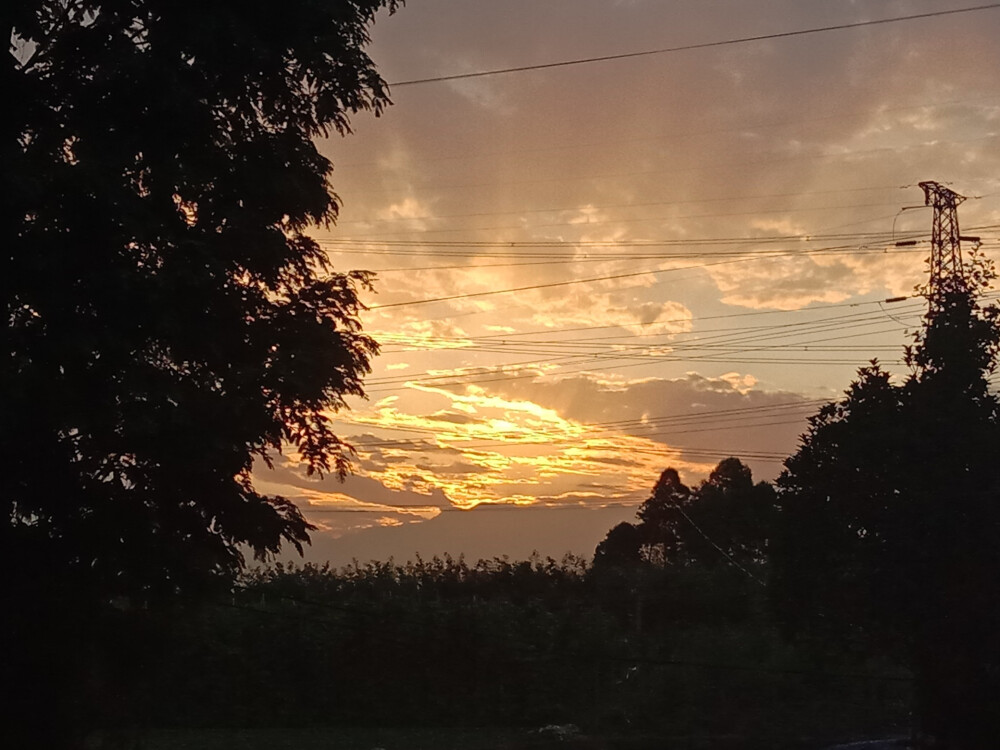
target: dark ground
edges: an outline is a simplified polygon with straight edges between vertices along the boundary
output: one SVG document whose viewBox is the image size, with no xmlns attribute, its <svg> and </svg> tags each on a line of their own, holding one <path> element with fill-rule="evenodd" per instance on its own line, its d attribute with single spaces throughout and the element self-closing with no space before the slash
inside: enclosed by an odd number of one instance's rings
<svg viewBox="0 0 1000 750">
<path fill-rule="evenodd" d="M 534 730 L 502 728 L 421 729 L 372 729 L 312 728 L 308 729 L 198 730 L 162 730 L 149 733 L 142 740 L 142 750 L 553 750 L 713 750 L 897 750 L 903 747 L 898 740 L 848 742 L 834 745 L 819 738 L 794 740 L 782 739 L 750 741 L 744 738 L 728 736 L 675 737 L 644 735 L 592 736 L 568 729 Z"/>
</svg>

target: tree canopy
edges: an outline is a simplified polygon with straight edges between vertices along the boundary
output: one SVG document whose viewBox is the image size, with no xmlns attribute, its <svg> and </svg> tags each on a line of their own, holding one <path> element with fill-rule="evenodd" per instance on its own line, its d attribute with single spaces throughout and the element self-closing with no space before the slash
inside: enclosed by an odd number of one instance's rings
<svg viewBox="0 0 1000 750">
<path fill-rule="evenodd" d="M 14 542 L 70 571 L 107 593 L 170 592 L 239 569 L 245 544 L 259 557 L 307 541 L 308 523 L 290 501 L 257 493 L 249 476 L 254 460 L 266 461 L 286 444 L 315 472 L 345 472 L 349 451 L 331 429 L 329 414 L 343 407 L 346 395 L 359 395 L 377 344 L 360 330 L 357 289 L 371 281 L 365 273 L 336 273 L 322 248 L 304 233 L 309 226 L 333 222 L 339 205 L 330 185 L 331 165 L 313 141 L 332 132 L 349 133 L 351 114 L 389 105 L 387 88 L 364 49 L 376 11 L 395 8 L 396 0 L 295 0 L 281 4 L 163 0 L 33 0 L 6 4 L 0 19 L 12 46 L 2 65 L 6 94 L 0 291 L 5 313 L 0 449 L 10 459 L 0 478 L 0 494 Z"/>
<path fill-rule="evenodd" d="M 996 676 L 1000 661 L 995 635 L 1000 613 L 994 598 L 1000 575 L 1000 468 L 995 455 L 1000 436 L 1000 402 L 989 388 L 1000 341 L 997 308 L 980 306 L 980 292 L 993 276 L 991 267 L 975 257 L 964 273 L 929 291 L 926 322 L 905 354 L 912 373 L 898 385 L 876 362 L 862 369 L 841 400 L 827 405 L 810 420 L 809 428 L 778 481 L 783 529 L 777 542 L 773 594 L 788 627 L 796 630 L 807 623 L 836 631 L 850 642 L 893 654 L 916 671 L 918 688 L 918 712 L 925 732 L 954 747 L 991 747 L 1000 729 L 990 708 L 1000 690 Z"/>
<path fill-rule="evenodd" d="M 696 563 L 710 567 L 720 563 L 740 565 L 762 563 L 765 557 L 772 524 L 775 500 L 773 488 L 766 482 L 754 483 L 750 469 L 738 459 L 730 457 L 721 461 L 706 480 L 692 490 L 683 483 L 676 469 L 668 468 L 662 472 L 650 496 L 637 511 L 638 524 L 623 523 L 613 528 L 595 550 L 595 567 L 634 565 L 641 561 L 665 565 L 688 565 Z"/>
</svg>

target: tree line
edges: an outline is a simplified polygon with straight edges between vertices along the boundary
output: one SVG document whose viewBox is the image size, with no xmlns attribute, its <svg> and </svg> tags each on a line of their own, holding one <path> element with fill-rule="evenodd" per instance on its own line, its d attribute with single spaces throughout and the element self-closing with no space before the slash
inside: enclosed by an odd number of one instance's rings
<svg viewBox="0 0 1000 750">
<path fill-rule="evenodd" d="M 944 747 L 987 748 L 1000 739 L 1000 722 L 994 708 L 1000 695 L 1000 508 L 1000 400 L 991 385 L 1000 346 L 1000 309 L 980 304 L 981 295 L 996 276 L 991 262 L 973 252 L 959 272 L 923 289 L 929 306 L 922 326 L 904 352 L 910 375 L 898 382 L 875 361 L 862 368 L 841 399 L 829 403 L 811 417 L 797 451 L 788 458 L 774 486 L 753 483 L 748 469 L 735 459 L 726 459 L 694 490 L 683 485 L 676 470 L 665 470 L 633 523 L 614 527 L 595 551 L 594 567 L 705 566 L 727 565 L 766 588 L 772 618 L 786 635 L 815 634 L 849 652 L 882 656 L 911 671 L 914 679 L 914 728 L 918 736 Z"/>
<path fill-rule="evenodd" d="M 588 734 L 612 737 L 710 737 L 742 747 L 793 742 L 805 736 L 821 741 L 861 731 L 902 731 L 909 710 L 910 674 L 884 659 L 842 654 L 826 640 L 789 641 L 773 625 L 761 587 L 727 567 L 598 567 L 578 558 L 477 561 L 444 557 L 399 564 L 390 561 L 345 567 L 278 565 L 249 572 L 229 598 L 193 604 L 167 622 L 149 618 L 161 630 L 143 645 L 157 644 L 135 669 L 131 693 L 146 727 L 388 726 L 393 727 L 450 726 L 519 727 L 526 731 L 553 724 L 575 724 Z M 143 618 L 140 612 L 120 616 Z"/>
</svg>

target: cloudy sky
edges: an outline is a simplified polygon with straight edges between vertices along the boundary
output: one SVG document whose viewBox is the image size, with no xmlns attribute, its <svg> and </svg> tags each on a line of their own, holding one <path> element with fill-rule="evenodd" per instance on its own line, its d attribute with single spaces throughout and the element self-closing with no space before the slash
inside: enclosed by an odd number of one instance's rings
<svg viewBox="0 0 1000 750">
<path fill-rule="evenodd" d="M 631 517 L 667 465 L 695 483 L 727 455 L 741 456 L 761 479 L 774 479 L 817 405 L 842 393 L 859 365 L 875 357 L 901 374 L 900 353 L 924 309 L 913 288 L 924 280 L 932 220 L 917 182 L 935 179 L 968 198 L 959 211 L 964 234 L 977 234 L 993 258 L 1000 238 L 1000 7 L 941 14 L 978 5 L 968 0 L 413 0 L 396 14 L 378 18 L 371 53 L 391 86 L 394 105 L 380 118 L 356 116 L 353 135 L 320 144 L 335 164 L 334 187 L 343 202 L 338 226 L 315 232 L 340 270 L 368 269 L 378 274 L 363 322 L 383 348 L 368 382 L 369 399 L 338 415 L 339 430 L 358 450 L 354 475 L 346 480 L 306 478 L 293 454 L 256 476 L 259 488 L 296 499 L 318 527 L 308 558 L 335 562 L 464 553 L 469 557 L 588 554 L 613 524 Z M 469 73 L 620 56 L 656 50 L 653 54 L 471 77 Z"/>
</svg>

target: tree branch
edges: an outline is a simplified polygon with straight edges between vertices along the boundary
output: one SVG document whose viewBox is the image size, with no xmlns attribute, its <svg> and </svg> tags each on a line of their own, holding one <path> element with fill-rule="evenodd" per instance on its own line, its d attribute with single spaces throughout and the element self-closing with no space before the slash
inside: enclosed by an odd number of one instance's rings
<svg viewBox="0 0 1000 750">
<path fill-rule="evenodd" d="M 74 12 L 82 8 L 82 0 L 68 0 L 60 16 L 55 22 L 42 40 L 37 41 L 35 49 L 29 57 L 20 64 L 17 71 L 26 74 L 36 67 L 38 62 L 43 61 L 46 55 L 52 48 L 59 34 L 71 20 Z"/>
</svg>

